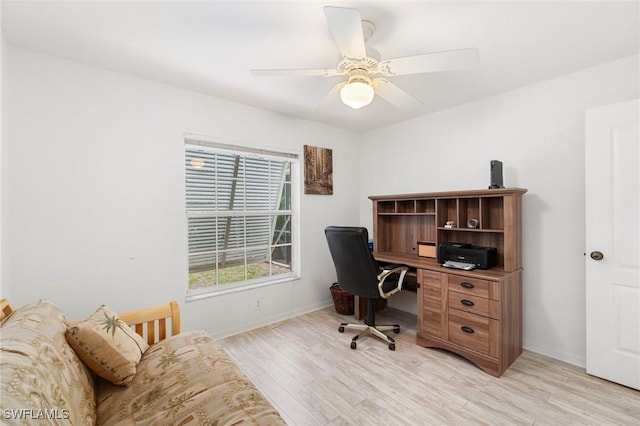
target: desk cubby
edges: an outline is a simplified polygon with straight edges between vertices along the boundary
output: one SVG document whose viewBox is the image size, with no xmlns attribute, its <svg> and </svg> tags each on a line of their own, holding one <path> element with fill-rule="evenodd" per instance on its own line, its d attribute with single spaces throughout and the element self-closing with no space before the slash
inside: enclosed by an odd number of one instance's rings
<svg viewBox="0 0 640 426">
<path fill-rule="evenodd" d="M 377 207 L 378 209 L 378 214 L 383 215 L 431 215 L 435 216 L 436 210 L 436 203 L 434 199 L 428 199 L 406 200 L 403 199 L 399 200 L 387 200 L 381 201 Z"/>
<path fill-rule="evenodd" d="M 527 189 L 508 188 L 471 191 L 457 191 L 368 197 L 373 201 L 373 225 L 374 257 L 381 262 L 406 264 L 416 271 L 418 325 L 417 330 L 417 343 L 422 346 L 446 349 L 467 358 L 488 373 L 499 377 L 522 352 L 522 333 L 521 292 L 522 281 L 521 226 L 522 196 Z M 418 256 L 417 241 L 436 244 L 450 242 L 466 243 L 497 248 L 497 266 L 489 270 L 460 271 L 444 268 L 434 259 Z M 466 224 L 469 219 L 478 219 L 478 227 L 469 228 Z M 445 226 L 448 222 L 454 222 L 451 227 Z"/>
<path fill-rule="evenodd" d="M 458 191 L 369 197 L 373 202 L 373 226 L 374 254 L 386 253 L 391 254 L 417 255 L 417 242 L 422 241 L 436 244 L 451 242 L 465 243 L 496 248 L 498 255 L 498 268 L 506 272 L 512 272 L 522 267 L 521 262 L 521 199 L 526 190 L 517 188 L 470 191 Z M 474 228 L 466 227 L 469 219 L 479 220 L 478 226 Z M 453 227 L 446 227 L 447 222 L 453 222 Z"/>
</svg>

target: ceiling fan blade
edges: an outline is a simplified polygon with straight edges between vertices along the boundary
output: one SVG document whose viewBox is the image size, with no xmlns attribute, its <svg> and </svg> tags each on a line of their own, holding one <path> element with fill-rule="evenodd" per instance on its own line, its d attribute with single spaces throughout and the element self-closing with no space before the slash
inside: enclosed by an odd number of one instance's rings
<svg viewBox="0 0 640 426">
<path fill-rule="evenodd" d="M 362 59 L 366 57 L 365 41 L 363 33 L 361 16 L 359 11 L 355 9 L 326 6 L 323 9 L 333 36 L 343 57 L 354 59 Z"/>
<path fill-rule="evenodd" d="M 384 79 L 375 79 L 374 82 L 375 93 L 382 98 L 393 105 L 405 111 L 409 111 L 417 108 L 423 105 L 421 101 L 417 99 L 394 84 Z"/>
<path fill-rule="evenodd" d="M 427 54 L 380 61 L 379 68 L 382 74 L 389 76 L 433 72 L 469 68 L 476 66 L 479 59 L 479 53 L 477 48 L 471 48 L 457 50 L 438 52 Z"/>
<path fill-rule="evenodd" d="M 320 102 L 316 107 L 315 110 L 323 110 L 328 108 L 332 104 L 339 100 L 339 95 L 340 91 L 348 82 L 340 82 L 332 88 L 332 89 Z"/>
<path fill-rule="evenodd" d="M 256 76 L 315 76 L 330 77 L 332 76 L 343 75 L 335 69 L 252 69 L 251 73 Z"/>
</svg>

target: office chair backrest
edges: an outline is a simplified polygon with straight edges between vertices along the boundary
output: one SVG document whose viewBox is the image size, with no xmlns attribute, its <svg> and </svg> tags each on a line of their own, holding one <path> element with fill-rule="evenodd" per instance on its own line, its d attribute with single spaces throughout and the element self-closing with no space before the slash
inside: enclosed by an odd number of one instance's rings
<svg viewBox="0 0 640 426">
<path fill-rule="evenodd" d="M 336 270 L 339 285 L 347 292 L 361 297 L 375 299 L 380 297 L 377 285 L 378 266 L 368 246 L 368 233 L 366 228 L 358 227 L 341 227 L 331 226 L 324 229 L 329 248 Z"/>
</svg>

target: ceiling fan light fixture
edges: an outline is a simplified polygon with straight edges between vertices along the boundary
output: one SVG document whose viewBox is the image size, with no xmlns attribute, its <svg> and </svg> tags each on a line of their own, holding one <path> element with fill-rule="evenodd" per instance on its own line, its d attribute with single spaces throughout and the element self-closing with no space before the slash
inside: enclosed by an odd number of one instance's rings
<svg viewBox="0 0 640 426">
<path fill-rule="evenodd" d="M 370 104 L 374 97 L 375 93 L 372 86 L 365 82 L 358 81 L 347 83 L 340 91 L 340 97 L 342 102 L 346 105 L 354 109 L 359 109 Z"/>
</svg>

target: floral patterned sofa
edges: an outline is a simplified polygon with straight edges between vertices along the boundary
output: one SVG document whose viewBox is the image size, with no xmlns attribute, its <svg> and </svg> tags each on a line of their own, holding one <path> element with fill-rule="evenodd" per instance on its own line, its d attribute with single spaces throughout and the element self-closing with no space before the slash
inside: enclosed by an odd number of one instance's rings
<svg viewBox="0 0 640 426">
<path fill-rule="evenodd" d="M 0 405 L 0 424 L 121 425 L 233 425 L 239 424 L 280 425 L 286 424 L 278 413 L 216 343 L 203 331 L 179 333 L 179 315 L 176 303 L 117 315 L 102 307 L 87 320 L 69 324 L 59 307 L 45 301 L 31 303 L 13 311 L 5 300 L 0 307 L 1 326 L 0 331 Z M 174 335 L 167 337 L 167 321 L 171 322 Z M 105 351 L 99 346 L 103 343 L 111 347 Z"/>
</svg>

